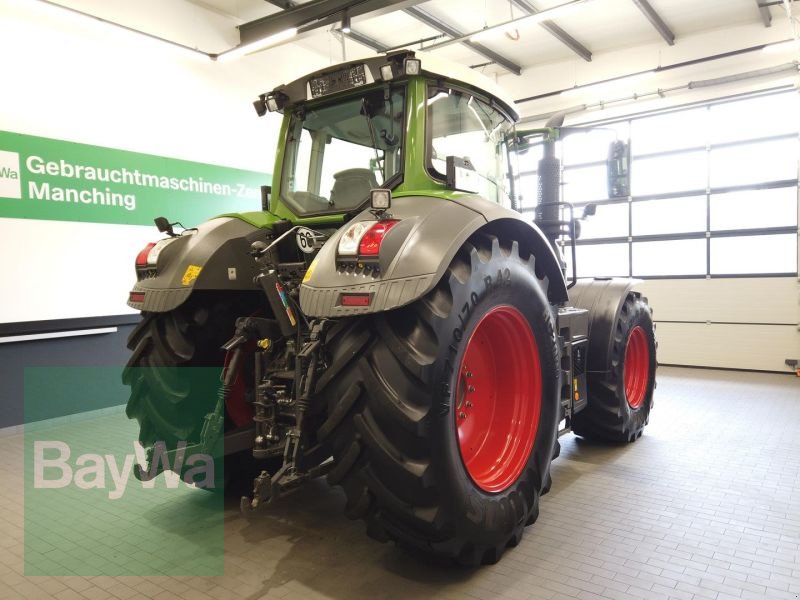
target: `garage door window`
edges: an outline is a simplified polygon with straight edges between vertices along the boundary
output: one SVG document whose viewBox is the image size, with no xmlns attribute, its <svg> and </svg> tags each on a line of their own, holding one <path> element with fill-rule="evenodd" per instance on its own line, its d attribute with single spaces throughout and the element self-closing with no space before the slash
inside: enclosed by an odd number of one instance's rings
<svg viewBox="0 0 800 600">
<path fill-rule="evenodd" d="M 585 222 L 577 251 L 579 276 L 605 276 L 624 275 L 647 278 L 687 278 L 761 276 L 791 276 L 797 274 L 798 174 L 800 96 L 794 91 L 780 91 L 717 101 L 656 114 L 638 116 L 599 125 L 614 129 L 622 139 L 631 139 L 631 198 L 608 199 L 604 176 L 608 136 L 601 133 L 569 136 L 558 146 L 563 165 L 563 199 L 576 205 L 578 214 L 586 203 L 599 202 L 596 215 Z M 521 181 L 534 190 L 538 162 L 523 155 L 520 159 Z M 526 195 L 520 206 L 532 216 L 536 199 Z"/>
</svg>

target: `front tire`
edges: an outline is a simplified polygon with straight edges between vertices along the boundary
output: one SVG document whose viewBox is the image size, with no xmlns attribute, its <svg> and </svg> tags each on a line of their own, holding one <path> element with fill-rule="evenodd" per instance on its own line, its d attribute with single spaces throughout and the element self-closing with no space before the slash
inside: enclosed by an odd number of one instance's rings
<svg viewBox="0 0 800 600">
<path fill-rule="evenodd" d="M 612 331 L 611 368 L 607 373 L 588 375 L 588 406 L 574 417 L 572 426 L 574 433 L 589 439 L 608 442 L 632 442 L 641 437 L 652 407 L 655 384 L 656 358 L 656 343 L 652 312 L 645 298 L 637 293 L 628 293 Z"/>
<path fill-rule="evenodd" d="M 472 565 L 495 562 L 507 546 L 518 544 L 525 526 L 537 520 L 539 499 L 549 480 L 549 466 L 554 450 L 560 405 L 558 359 L 553 312 L 547 298 L 547 280 L 536 276 L 534 256 L 520 256 L 518 244 L 487 236 L 465 244 L 434 291 L 409 306 L 383 314 L 352 320 L 327 340 L 332 352 L 328 373 L 319 381 L 321 393 L 329 405 L 328 418 L 317 435 L 332 446 L 335 462 L 328 481 L 342 486 L 347 496 L 347 516 L 365 519 L 371 537 Z"/>
<path fill-rule="evenodd" d="M 196 293 L 184 305 L 165 313 L 142 313 L 142 321 L 134 328 L 127 341 L 132 354 L 123 373 L 123 381 L 131 390 L 126 409 L 128 418 L 137 420 L 140 427 L 139 440 L 146 449 L 162 441 L 168 450 L 175 449 L 179 442 L 199 443 L 205 415 L 214 409 L 220 384 L 219 377 L 225 358 L 221 346 L 233 335 L 236 318 L 253 312 L 258 307 L 259 297 L 252 293 L 235 297 Z M 225 492 L 237 496 L 252 489 L 252 479 L 266 463 L 253 460 L 250 450 L 224 456 L 223 485 Z M 235 428 L 226 413 L 225 430 Z M 212 491 L 221 491 L 218 483 Z"/>
</svg>

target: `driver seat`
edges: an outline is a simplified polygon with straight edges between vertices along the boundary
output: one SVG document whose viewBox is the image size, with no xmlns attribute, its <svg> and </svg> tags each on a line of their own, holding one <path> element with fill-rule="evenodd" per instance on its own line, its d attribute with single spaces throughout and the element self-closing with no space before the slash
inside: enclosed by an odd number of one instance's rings
<svg viewBox="0 0 800 600">
<path fill-rule="evenodd" d="M 344 170 L 334 174 L 334 183 L 330 197 L 330 203 L 336 207 L 347 208 L 354 208 L 359 205 L 368 197 L 370 190 L 380 187 L 373 171 L 366 168 L 353 168 Z"/>
</svg>

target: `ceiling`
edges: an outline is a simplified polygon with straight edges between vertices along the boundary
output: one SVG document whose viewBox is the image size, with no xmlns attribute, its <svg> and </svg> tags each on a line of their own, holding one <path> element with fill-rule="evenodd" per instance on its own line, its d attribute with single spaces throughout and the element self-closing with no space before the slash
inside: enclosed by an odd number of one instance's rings
<svg viewBox="0 0 800 600">
<path fill-rule="evenodd" d="M 578 57 L 582 60 L 592 54 L 649 43 L 669 44 L 640 8 L 647 4 L 674 36 L 676 45 L 687 35 L 747 23 L 764 23 L 758 4 L 771 0 L 591 0 L 586 1 L 564 16 L 551 21 L 562 31 L 555 33 L 539 24 L 527 24 L 508 34 L 500 33 L 481 39 L 480 43 L 491 52 L 487 55 L 464 43 L 457 43 L 435 50 L 441 57 L 471 66 L 479 65 L 487 73 L 508 73 L 510 62 L 522 69 Z M 287 1 L 296 5 L 326 2 L 321 0 L 142 0 L 132 3 L 126 0 L 58 0 L 63 5 L 211 53 L 219 53 L 239 43 L 238 25 L 280 12 Z M 355 41 L 355 35 L 367 36 L 384 47 L 405 46 L 418 48 L 450 39 L 440 31 L 408 12 L 421 11 L 444 23 L 457 32 L 468 33 L 525 15 L 524 6 L 542 11 L 563 4 L 568 0 L 428 0 L 402 2 L 399 7 L 412 6 L 408 11 L 396 10 L 382 14 L 371 13 L 352 18 L 353 37 L 347 42 L 346 51 L 355 54 L 376 51 Z M 333 31 L 338 25 L 325 25 L 288 42 L 301 45 L 335 62 L 342 60 L 341 42 Z M 775 20 L 786 14 L 781 6 L 766 8 Z M 564 40 L 566 36 L 575 40 L 572 47 Z M 438 37 L 428 42 L 418 41 Z"/>
<path fill-rule="evenodd" d="M 704 79 L 769 66 L 776 60 L 800 60 L 800 56 L 763 57 L 758 64 L 753 54 L 706 64 L 705 58 L 790 38 L 791 30 L 782 1 L 772 0 L 149 0 L 42 0 L 41 4 L 56 4 L 200 51 L 197 56 L 222 54 L 245 43 L 297 25 L 299 33 L 269 47 L 246 53 L 218 68 L 239 70 L 243 78 L 267 89 L 331 64 L 372 55 L 391 47 L 430 49 L 431 45 L 446 44 L 431 51 L 439 57 L 475 68 L 495 79 L 516 98 L 530 101 L 523 112 L 534 114 L 549 108 L 550 97 L 570 88 L 616 79 L 647 70 L 696 63 L 695 71 L 681 70 L 680 78 Z M 550 21 L 519 23 L 473 40 L 463 36 L 541 11 L 557 10 Z M 350 12 L 352 32 L 344 37 L 340 32 L 344 6 Z M 673 84 L 664 71 L 656 84 L 647 84 L 659 91 Z M 566 14 L 560 7 L 575 4 Z M 800 0 L 793 4 L 800 15 Z"/>
</svg>

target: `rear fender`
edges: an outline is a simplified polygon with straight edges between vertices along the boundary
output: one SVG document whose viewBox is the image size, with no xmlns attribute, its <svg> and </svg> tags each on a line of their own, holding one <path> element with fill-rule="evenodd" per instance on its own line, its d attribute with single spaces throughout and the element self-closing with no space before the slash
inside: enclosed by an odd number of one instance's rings
<svg viewBox="0 0 800 600">
<path fill-rule="evenodd" d="M 304 314 L 314 317 L 334 317 L 383 312 L 409 304 L 432 290 L 443 276 L 459 249 L 476 233 L 484 232 L 517 241 L 521 252 L 532 253 L 536 258 L 536 268 L 539 275 L 549 279 L 548 294 L 553 304 L 567 301 L 567 292 L 558 259 L 540 230 L 513 211 L 479 197 L 470 195 L 455 199 L 420 196 L 407 196 L 394 198 L 391 210 L 392 217 L 401 221 L 385 234 L 377 270 L 344 269 L 337 265 L 337 246 L 347 225 L 334 234 L 320 251 L 301 288 L 300 301 Z M 369 304 L 365 306 L 341 306 L 342 294 L 369 294 Z M 355 217 L 352 222 L 375 220 L 368 209 Z"/>
<path fill-rule="evenodd" d="M 128 301 L 129 306 L 138 310 L 152 312 L 164 312 L 172 310 L 185 302 L 194 290 L 258 290 L 253 281 L 256 271 L 255 261 L 248 254 L 250 243 L 256 239 L 263 239 L 265 231 L 237 218 L 220 217 L 201 224 L 196 231 L 184 234 L 168 244 L 159 255 L 155 271 L 143 274 L 137 271 L 139 279 L 134 286 Z M 143 301 L 133 301 L 134 295 L 144 293 Z"/>
<path fill-rule="evenodd" d="M 610 360 L 615 325 L 628 293 L 639 294 L 631 289 L 642 280 L 621 278 L 598 278 L 596 279 L 579 279 L 576 285 L 569 290 L 569 301 L 571 306 L 588 310 L 588 333 L 589 337 L 588 358 L 588 371 L 596 373 L 605 373 L 611 369 Z"/>
</svg>

